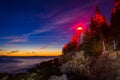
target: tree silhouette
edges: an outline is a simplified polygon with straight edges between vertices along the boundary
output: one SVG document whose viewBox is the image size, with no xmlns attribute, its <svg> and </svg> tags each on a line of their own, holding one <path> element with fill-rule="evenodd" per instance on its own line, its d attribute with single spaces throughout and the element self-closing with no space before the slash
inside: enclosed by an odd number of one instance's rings
<svg viewBox="0 0 120 80">
<path fill-rule="evenodd" d="M 81 45 L 83 50 L 86 51 L 84 52 L 90 55 L 93 55 L 99 53 L 101 53 L 103 49 L 102 41 L 103 43 L 103 41 L 107 41 L 107 39 L 109 36 L 110 31 L 109 24 L 106 18 L 105 17 L 100 11 L 97 5 L 96 8 L 96 12 L 95 16 L 91 18 L 91 21 L 89 29 L 85 31 L 85 35 L 83 39 L 83 44 Z"/>
<path fill-rule="evenodd" d="M 120 51 L 120 0 L 115 0 L 115 1 L 114 5 L 115 3 L 113 10 L 112 10 L 111 23 L 111 31 L 112 31 L 111 35 L 113 38 L 113 40 L 115 40 L 117 44 L 117 47 Z"/>
</svg>

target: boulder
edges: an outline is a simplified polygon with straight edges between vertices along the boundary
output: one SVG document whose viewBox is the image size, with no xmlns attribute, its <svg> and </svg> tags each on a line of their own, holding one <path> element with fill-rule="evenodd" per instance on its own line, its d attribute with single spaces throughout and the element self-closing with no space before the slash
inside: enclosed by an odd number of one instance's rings
<svg viewBox="0 0 120 80">
<path fill-rule="evenodd" d="M 51 80 L 68 80 L 66 75 L 64 74 L 61 76 L 52 76 L 48 79 Z"/>
</svg>

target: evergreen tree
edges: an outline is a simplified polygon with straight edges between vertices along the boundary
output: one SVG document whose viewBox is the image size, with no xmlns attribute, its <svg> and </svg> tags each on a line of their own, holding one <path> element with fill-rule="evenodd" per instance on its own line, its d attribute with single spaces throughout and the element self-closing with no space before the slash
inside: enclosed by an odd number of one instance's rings
<svg viewBox="0 0 120 80">
<path fill-rule="evenodd" d="M 91 33 L 89 29 L 88 29 L 83 33 L 85 34 L 83 38 L 83 42 L 80 46 L 80 50 L 84 50 L 85 56 L 90 55 L 94 54 L 93 53 L 93 48 L 92 50 L 93 44 L 94 43 L 90 40 L 92 40 Z"/>
<path fill-rule="evenodd" d="M 111 28 L 112 32 L 111 36 L 113 37 L 113 41 L 114 39 L 117 44 L 117 48 L 119 48 L 120 50 L 120 0 L 115 0 L 114 7 L 112 11 L 111 24 Z"/>
<path fill-rule="evenodd" d="M 69 43 L 64 45 L 62 52 L 64 55 L 68 53 L 68 52 L 75 51 L 76 51 L 77 47 L 77 43 L 78 45 L 77 40 L 77 39 L 75 35 L 74 35 Z"/>
<path fill-rule="evenodd" d="M 92 19 L 91 17 L 90 29 L 85 32 L 85 35 L 83 39 L 83 42 L 82 47 L 84 51 L 85 49 L 85 53 L 92 55 L 96 54 L 101 53 L 103 49 L 101 48 L 103 48 L 102 44 L 103 40 L 104 42 L 108 36 L 110 32 L 109 28 L 109 24 L 107 20 L 101 12 L 100 12 L 98 7 L 96 7 L 96 13 L 94 17 Z"/>
<path fill-rule="evenodd" d="M 104 16 L 100 11 L 98 7 L 96 7 L 96 11 L 95 18 L 94 16 L 91 20 L 91 22 L 90 26 L 91 32 L 94 38 L 95 36 L 96 40 L 99 40 L 101 35 L 103 35 L 103 37 L 104 37 L 108 36 L 110 32 L 109 31 L 109 24 L 107 20 Z"/>
</svg>

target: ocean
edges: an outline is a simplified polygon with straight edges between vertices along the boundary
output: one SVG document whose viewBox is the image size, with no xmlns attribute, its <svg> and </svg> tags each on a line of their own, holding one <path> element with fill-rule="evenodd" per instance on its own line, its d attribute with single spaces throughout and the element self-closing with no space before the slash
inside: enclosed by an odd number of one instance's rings
<svg viewBox="0 0 120 80">
<path fill-rule="evenodd" d="M 55 58 L 56 57 L 0 57 L 0 73 L 6 72 L 11 73 L 23 72 L 28 68 L 30 68 L 36 65 L 37 64 L 42 62 L 45 61 L 51 60 Z"/>
</svg>

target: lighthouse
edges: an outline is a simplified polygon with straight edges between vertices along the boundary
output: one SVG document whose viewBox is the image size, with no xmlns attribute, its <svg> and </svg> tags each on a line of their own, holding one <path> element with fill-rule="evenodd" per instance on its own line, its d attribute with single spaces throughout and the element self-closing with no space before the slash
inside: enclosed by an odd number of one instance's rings
<svg viewBox="0 0 120 80">
<path fill-rule="evenodd" d="M 81 42 L 83 30 L 83 26 L 78 26 L 76 29 L 76 31 L 75 36 L 74 34 L 71 40 L 71 43 L 76 42 L 78 46 L 80 45 L 82 41 Z"/>
<path fill-rule="evenodd" d="M 78 28 L 77 26 L 77 32 L 76 33 L 77 37 L 77 41 L 78 45 L 81 44 L 82 34 L 83 30 L 83 26 L 79 26 Z"/>
<path fill-rule="evenodd" d="M 78 41 L 76 41 L 79 47 L 79 45 L 80 45 L 82 41 L 81 42 L 83 30 L 83 26 L 78 26 L 76 32 L 76 40 Z"/>
</svg>

